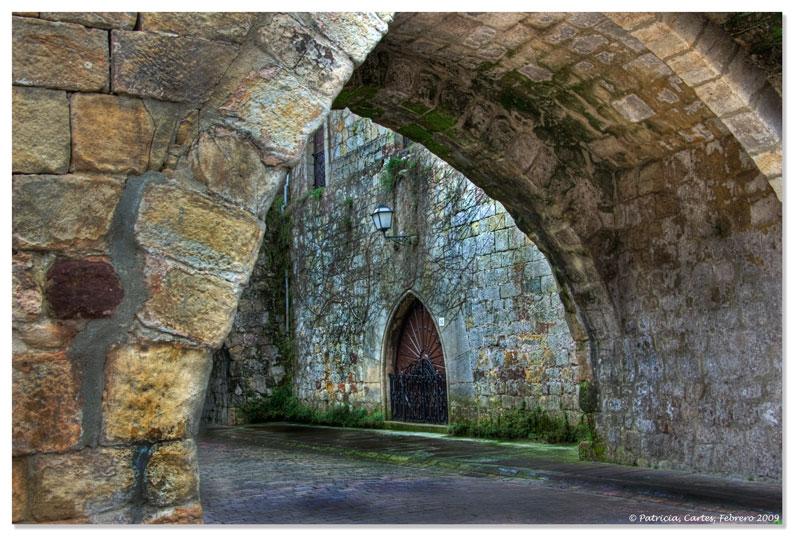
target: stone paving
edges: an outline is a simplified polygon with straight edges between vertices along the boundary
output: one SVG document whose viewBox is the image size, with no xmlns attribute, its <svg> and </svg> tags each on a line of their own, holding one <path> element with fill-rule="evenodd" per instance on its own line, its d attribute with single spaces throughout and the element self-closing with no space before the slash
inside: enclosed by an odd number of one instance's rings
<svg viewBox="0 0 794 536">
<path fill-rule="evenodd" d="M 700 522 L 760 522 L 765 514 L 779 515 L 781 507 L 765 508 L 761 505 L 736 507 L 736 497 L 761 497 L 769 503 L 780 497 L 780 484 L 743 482 L 721 479 L 710 500 L 703 494 L 675 496 L 664 489 L 637 489 L 619 485 L 614 479 L 621 475 L 629 480 L 648 481 L 650 471 L 635 468 L 572 461 L 572 449 L 508 445 L 503 443 L 453 440 L 437 434 L 413 434 L 398 432 L 351 430 L 273 424 L 264 426 L 209 429 L 198 441 L 201 478 L 201 493 L 205 523 L 260 524 L 506 524 L 677 523 Z M 705 480 L 690 476 L 694 489 Z M 718 489 L 733 490 L 734 495 L 717 493 Z M 658 472 L 668 479 L 671 472 Z"/>
</svg>

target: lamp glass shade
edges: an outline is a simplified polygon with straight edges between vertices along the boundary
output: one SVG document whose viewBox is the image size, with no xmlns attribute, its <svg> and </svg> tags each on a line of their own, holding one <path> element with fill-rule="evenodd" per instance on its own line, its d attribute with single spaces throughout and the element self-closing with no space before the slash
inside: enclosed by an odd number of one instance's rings
<svg viewBox="0 0 794 536">
<path fill-rule="evenodd" d="M 392 220 L 393 210 L 389 207 L 385 205 L 379 205 L 371 215 L 376 229 L 384 233 L 392 227 Z"/>
</svg>

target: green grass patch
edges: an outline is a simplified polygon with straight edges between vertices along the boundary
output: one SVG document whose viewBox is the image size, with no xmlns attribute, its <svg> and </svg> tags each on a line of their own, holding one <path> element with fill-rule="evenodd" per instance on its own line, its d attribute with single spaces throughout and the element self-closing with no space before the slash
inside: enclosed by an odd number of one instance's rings
<svg viewBox="0 0 794 536">
<path fill-rule="evenodd" d="M 325 187 L 317 187 L 315 188 L 309 192 L 309 197 L 310 197 L 315 200 L 319 200 L 322 198 L 324 191 Z"/>
<path fill-rule="evenodd" d="M 242 406 L 238 410 L 245 421 L 252 424 L 279 421 L 330 426 L 368 428 L 382 428 L 384 419 L 381 411 L 370 412 L 361 408 L 357 409 L 344 405 L 333 406 L 327 409 L 317 409 L 302 402 L 295 397 L 289 385 L 282 385 L 274 389 L 270 396 L 248 401 Z"/>
<path fill-rule="evenodd" d="M 553 416 L 541 408 L 537 407 L 531 410 L 521 409 L 515 409 L 507 410 L 495 416 L 490 416 L 470 421 L 464 421 L 453 424 L 449 427 L 449 435 L 477 437 L 478 438 L 515 440 L 519 439 L 538 440 L 550 443 L 573 443 L 591 439 L 590 428 L 585 418 L 581 419 L 577 425 L 572 425 L 569 421 L 567 415 L 563 417 Z"/>
</svg>

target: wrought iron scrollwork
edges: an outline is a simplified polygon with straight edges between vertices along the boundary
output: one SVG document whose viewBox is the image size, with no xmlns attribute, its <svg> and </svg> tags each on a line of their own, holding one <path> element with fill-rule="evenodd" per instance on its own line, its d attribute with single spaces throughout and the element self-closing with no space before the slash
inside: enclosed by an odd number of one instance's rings
<svg viewBox="0 0 794 536">
<path fill-rule="evenodd" d="M 446 424 L 448 420 L 445 378 L 427 357 L 423 356 L 405 369 L 395 373 L 389 374 L 390 384 L 390 394 L 392 419 L 409 422 L 416 422 L 438 424 Z"/>
</svg>

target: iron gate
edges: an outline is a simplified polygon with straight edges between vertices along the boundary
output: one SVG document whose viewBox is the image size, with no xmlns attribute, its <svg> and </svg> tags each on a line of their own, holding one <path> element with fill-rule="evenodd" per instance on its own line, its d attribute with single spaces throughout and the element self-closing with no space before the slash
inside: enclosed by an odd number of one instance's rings
<svg viewBox="0 0 794 536">
<path fill-rule="evenodd" d="M 395 420 L 439 424 L 446 424 L 448 420 L 445 378 L 433 365 L 429 358 L 423 356 L 404 370 L 389 374 L 390 384 L 391 418 Z"/>
</svg>

